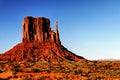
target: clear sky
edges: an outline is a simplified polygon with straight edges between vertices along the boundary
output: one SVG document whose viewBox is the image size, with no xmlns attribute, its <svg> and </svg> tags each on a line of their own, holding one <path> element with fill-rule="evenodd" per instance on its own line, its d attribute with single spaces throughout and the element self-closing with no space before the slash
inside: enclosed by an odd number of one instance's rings
<svg viewBox="0 0 120 80">
<path fill-rule="evenodd" d="M 55 29 L 55 22 L 58 21 L 59 23 L 59 32 L 62 44 L 71 51 L 78 55 L 85 57 L 85 58 L 94 60 L 95 59 L 120 59 L 120 0 L 0 0 L 0 53 L 2 53 L 10 49 L 14 46 L 22 41 L 22 26 L 23 18 L 27 16 L 31 16 L 36 17 L 42 16 L 50 19 L 51 21 L 51 26 L 54 31 Z"/>
</svg>

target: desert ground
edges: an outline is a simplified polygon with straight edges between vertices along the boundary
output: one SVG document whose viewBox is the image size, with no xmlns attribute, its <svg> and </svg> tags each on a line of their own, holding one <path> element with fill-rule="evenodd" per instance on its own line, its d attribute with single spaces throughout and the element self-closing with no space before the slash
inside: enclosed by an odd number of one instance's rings
<svg viewBox="0 0 120 80">
<path fill-rule="evenodd" d="M 120 80 L 120 61 L 89 61 L 77 62 L 73 61 L 65 62 L 36 62 L 32 61 L 26 62 L 7 62 L 1 61 L 0 64 L 0 80 Z"/>
</svg>

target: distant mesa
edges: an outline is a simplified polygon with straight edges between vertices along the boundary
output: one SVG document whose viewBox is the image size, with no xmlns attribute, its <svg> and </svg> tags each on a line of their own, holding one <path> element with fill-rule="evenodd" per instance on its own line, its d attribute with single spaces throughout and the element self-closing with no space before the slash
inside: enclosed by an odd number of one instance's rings
<svg viewBox="0 0 120 80">
<path fill-rule="evenodd" d="M 0 55 L 0 61 L 17 61 L 15 62 L 24 61 L 45 61 L 54 62 L 58 61 L 56 62 L 65 61 L 84 61 L 85 59 L 83 57 L 79 56 L 76 55 L 65 48 L 61 43 L 59 35 L 58 26 L 58 22 L 56 22 L 56 31 L 51 30 L 50 25 L 50 20 L 47 18 L 43 17 L 39 17 L 35 18 L 30 16 L 26 16 L 28 17 L 25 17 L 22 25 L 22 42 L 18 44 L 11 49 L 6 52 L 5 53 Z"/>
</svg>

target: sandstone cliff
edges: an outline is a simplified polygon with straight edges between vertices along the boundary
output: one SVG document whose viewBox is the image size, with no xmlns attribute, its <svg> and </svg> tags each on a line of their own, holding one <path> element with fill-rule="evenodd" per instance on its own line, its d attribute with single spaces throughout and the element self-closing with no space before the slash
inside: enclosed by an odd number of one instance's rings
<svg viewBox="0 0 120 80">
<path fill-rule="evenodd" d="M 5 53 L 0 55 L 0 61 L 27 61 L 31 60 L 38 61 L 48 61 L 52 62 L 57 61 L 81 61 L 85 60 L 84 58 L 76 55 L 69 51 L 63 46 L 61 44 L 59 36 L 58 26 L 58 22 L 56 22 L 56 31 L 51 30 L 50 25 L 50 20 L 46 18 L 42 17 L 35 18 L 28 16 L 29 17 L 25 17 L 22 25 L 22 42 L 18 44 L 10 50 L 6 52 Z"/>
<path fill-rule="evenodd" d="M 51 42 L 60 44 L 59 36 L 58 29 L 58 23 L 56 23 L 56 32 L 52 31 L 50 27 L 50 20 L 46 18 L 42 17 L 35 18 L 31 17 L 27 17 L 23 19 L 25 20 L 24 21 L 22 25 L 22 38 L 23 42 L 42 42 L 40 43 L 45 42 Z"/>
</svg>

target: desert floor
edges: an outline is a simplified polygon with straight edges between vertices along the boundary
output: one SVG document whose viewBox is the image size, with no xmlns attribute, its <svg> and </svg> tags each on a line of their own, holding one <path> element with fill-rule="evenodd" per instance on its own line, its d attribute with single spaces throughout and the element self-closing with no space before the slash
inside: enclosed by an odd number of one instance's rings
<svg viewBox="0 0 120 80">
<path fill-rule="evenodd" d="M 36 62 L 32 61 L 26 62 L 6 62 L 2 61 L 1 63 L 0 61 L 0 80 L 120 80 L 120 61 L 93 61 L 75 62 L 74 61 L 68 62 Z"/>
</svg>

